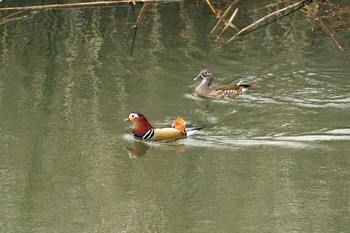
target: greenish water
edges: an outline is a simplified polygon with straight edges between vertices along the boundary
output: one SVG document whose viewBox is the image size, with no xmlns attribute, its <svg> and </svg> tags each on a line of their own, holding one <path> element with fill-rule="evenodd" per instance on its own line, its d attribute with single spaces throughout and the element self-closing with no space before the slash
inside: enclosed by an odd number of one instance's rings
<svg viewBox="0 0 350 233">
<path fill-rule="evenodd" d="M 216 20 L 205 5 L 198 6 L 191 2 L 147 6 L 138 29 L 133 54 L 130 53 L 134 31 L 130 6 L 119 6 L 111 8 L 54 10 L 31 13 L 24 19 L 0 26 L 0 232 L 347 232 L 350 228 L 350 161 L 349 152 L 350 130 L 350 52 L 348 30 L 336 33 L 346 52 L 340 53 L 320 29 L 314 36 L 311 24 L 301 13 L 294 14 L 220 48 L 209 33 Z M 136 140 L 131 135 L 131 125 L 122 121 L 132 111 L 142 111 L 152 123 L 170 121 L 179 115 L 189 122 L 206 127 L 185 139 L 170 143 L 147 143 Z M 242 79 L 259 83 L 253 88 L 235 100 L 207 100 L 196 97 L 192 92 L 196 84 L 193 79 L 202 68 L 210 68 L 214 72 L 216 84 Z"/>
</svg>

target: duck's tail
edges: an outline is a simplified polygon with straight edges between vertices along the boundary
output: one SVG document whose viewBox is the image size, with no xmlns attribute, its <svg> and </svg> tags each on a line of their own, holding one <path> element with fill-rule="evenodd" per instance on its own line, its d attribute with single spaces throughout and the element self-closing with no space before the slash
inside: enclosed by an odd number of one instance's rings
<svg viewBox="0 0 350 233">
<path fill-rule="evenodd" d="M 256 85 L 258 83 L 255 81 L 249 83 L 245 83 L 243 82 L 245 81 L 241 80 L 236 84 L 239 86 L 246 88 L 252 87 Z"/>
<path fill-rule="evenodd" d="M 242 93 L 248 90 L 248 88 L 255 86 L 257 82 L 255 81 L 249 83 L 245 83 L 243 82 L 245 81 L 241 80 L 237 83 L 237 87 L 238 86 L 242 87 Z"/>
<path fill-rule="evenodd" d="M 188 125 L 186 129 L 187 136 L 193 135 L 194 134 L 198 131 L 204 128 L 205 127 L 198 126 Z"/>
</svg>

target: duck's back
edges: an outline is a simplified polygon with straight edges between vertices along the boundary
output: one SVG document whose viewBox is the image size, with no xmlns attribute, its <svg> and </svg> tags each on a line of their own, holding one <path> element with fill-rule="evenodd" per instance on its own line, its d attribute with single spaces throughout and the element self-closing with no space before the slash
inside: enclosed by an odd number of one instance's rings
<svg viewBox="0 0 350 233">
<path fill-rule="evenodd" d="M 242 87 L 235 84 L 226 84 L 222 85 L 215 85 L 210 87 L 210 89 L 215 91 L 226 90 L 233 90 L 237 91 L 241 89 L 242 89 Z"/>
</svg>

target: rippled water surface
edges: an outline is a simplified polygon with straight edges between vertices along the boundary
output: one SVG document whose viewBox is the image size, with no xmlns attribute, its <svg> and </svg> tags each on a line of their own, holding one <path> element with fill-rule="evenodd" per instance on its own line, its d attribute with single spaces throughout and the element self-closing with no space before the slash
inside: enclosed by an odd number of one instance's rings
<svg viewBox="0 0 350 233">
<path fill-rule="evenodd" d="M 350 159 L 349 155 L 350 129 L 350 57 L 349 30 L 336 31 L 337 38 L 346 51 L 340 52 L 322 30 L 318 29 L 313 34 L 311 21 L 299 12 L 293 14 L 219 48 L 214 35 L 208 34 L 217 20 L 205 4 L 197 5 L 195 1 L 146 6 L 142 16 L 131 53 L 135 32 L 131 7 L 127 5 L 104 8 L 58 9 L 25 13 L 16 20 L 0 25 L 0 232 L 347 232 L 350 228 Z M 169 122 L 179 115 L 188 122 L 205 128 L 185 139 L 168 143 L 152 143 L 136 140 L 131 135 L 131 124 L 122 121 L 132 111 L 142 111 L 151 122 Z M 238 80 L 257 81 L 257 85 L 236 99 L 208 100 L 194 96 L 193 91 L 197 83 L 192 80 L 202 68 L 210 68 L 214 74 L 216 83 L 226 83 Z M 241 13 L 238 27 L 244 27 L 244 21 L 253 22 L 251 14 Z M 9 13 L 1 12 L 3 18 Z"/>
</svg>

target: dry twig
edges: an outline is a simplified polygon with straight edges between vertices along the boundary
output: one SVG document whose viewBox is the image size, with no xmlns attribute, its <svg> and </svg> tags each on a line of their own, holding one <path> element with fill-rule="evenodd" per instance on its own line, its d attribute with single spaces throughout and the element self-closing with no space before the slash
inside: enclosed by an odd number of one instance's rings
<svg viewBox="0 0 350 233">
<path fill-rule="evenodd" d="M 227 8 L 223 14 L 217 22 L 213 28 L 210 33 L 213 33 L 218 26 L 223 20 L 224 18 L 227 14 L 232 8 L 239 0 L 236 0 L 230 4 L 228 8 Z"/>
<path fill-rule="evenodd" d="M 136 22 L 134 26 L 135 27 L 137 27 L 139 25 L 141 18 L 141 16 L 146 6 L 146 4 L 143 4 L 142 7 L 139 12 L 137 16 Z"/>
<path fill-rule="evenodd" d="M 235 29 L 236 29 L 236 26 L 233 25 L 232 22 L 236 15 L 238 10 L 238 8 L 236 8 L 236 9 L 230 18 L 228 22 L 227 20 L 227 22 L 222 30 L 218 36 L 218 38 L 220 38 L 222 34 L 229 26 Z"/>
<path fill-rule="evenodd" d="M 205 0 L 205 1 L 208 5 L 211 10 L 216 16 L 217 17 L 221 16 L 220 15 L 218 12 L 211 3 L 210 0 Z"/>
</svg>

